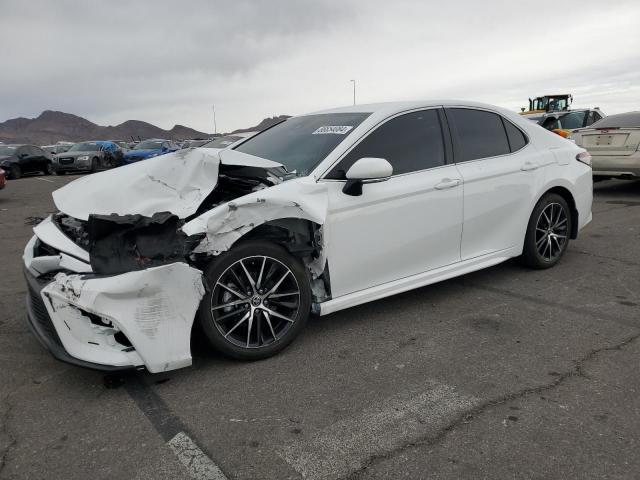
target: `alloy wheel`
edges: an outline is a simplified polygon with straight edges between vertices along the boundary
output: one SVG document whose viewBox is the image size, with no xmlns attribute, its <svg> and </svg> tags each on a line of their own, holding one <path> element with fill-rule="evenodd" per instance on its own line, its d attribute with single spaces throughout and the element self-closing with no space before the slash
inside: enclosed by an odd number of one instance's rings
<svg viewBox="0 0 640 480">
<path fill-rule="evenodd" d="M 300 307 L 300 288 L 294 275 L 285 264 L 269 256 L 251 256 L 240 259 L 228 267 L 217 280 L 213 288 L 210 307 L 214 324 L 226 340 L 237 346 L 245 348 L 258 348 L 272 344 L 284 336 L 296 321 Z"/>
<path fill-rule="evenodd" d="M 558 203 L 549 203 L 542 211 L 539 216 L 536 224 L 535 239 L 536 250 L 542 259 L 548 262 L 553 261 L 561 255 L 565 247 L 568 240 L 568 218 L 564 207 Z"/>
</svg>

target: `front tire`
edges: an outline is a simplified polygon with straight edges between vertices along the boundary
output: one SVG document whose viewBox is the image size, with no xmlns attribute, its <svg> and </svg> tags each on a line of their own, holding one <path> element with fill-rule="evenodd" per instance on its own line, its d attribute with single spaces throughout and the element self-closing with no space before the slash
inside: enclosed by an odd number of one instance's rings
<svg viewBox="0 0 640 480">
<path fill-rule="evenodd" d="M 263 241 L 250 241 L 240 244 L 213 260 L 204 271 L 209 290 L 205 295 L 199 307 L 198 320 L 211 346 L 228 356 L 243 360 L 256 360 L 273 356 L 291 343 L 303 329 L 310 313 L 311 293 L 307 272 L 302 263 L 279 245 Z"/>
<path fill-rule="evenodd" d="M 43 171 L 44 175 L 51 175 L 54 173 L 55 173 L 51 162 L 47 162 Z"/>
<path fill-rule="evenodd" d="M 523 264 L 531 268 L 544 269 L 554 266 L 563 256 L 567 248 L 571 234 L 571 211 L 565 199 L 556 193 L 547 193 L 539 201 L 533 211 L 528 224 L 521 260 Z"/>
<path fill-rule="evenodd" d="M 90 171 L 92 173 L 94 173 L 98 171 L 99 163 L 99 161 L 97 157 L 94 157 L 91 162 L 91 166 Z"/>
</svg>

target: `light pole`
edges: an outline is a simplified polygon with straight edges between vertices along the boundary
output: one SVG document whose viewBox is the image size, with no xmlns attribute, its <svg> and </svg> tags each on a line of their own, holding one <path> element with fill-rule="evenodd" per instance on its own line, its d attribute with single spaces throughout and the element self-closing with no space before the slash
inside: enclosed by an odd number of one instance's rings
<svg viewBox="0 0 640 480">
<path fill-rule="evenodd" d="M 353 86 L 353 104 L 355 107 L 356 103 L 356 81 L 353 79 L 349 81 L 352 82 Z"/>
<path fill-rule="evenodd" d="M 214 130 L 214 135 L 217 134 L 216 114 L 215 109 L 215 104 L 213 104 L 212 107 L 213 112 Z"/>
</svg>

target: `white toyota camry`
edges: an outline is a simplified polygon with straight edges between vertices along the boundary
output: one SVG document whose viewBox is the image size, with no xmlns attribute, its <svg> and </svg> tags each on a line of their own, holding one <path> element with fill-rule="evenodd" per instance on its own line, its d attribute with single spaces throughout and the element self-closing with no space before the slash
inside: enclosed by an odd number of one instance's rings
<svg viewBox="0 0 640 480">
<path fill-rule="evenodd" d="M 557 264 L 570 242 L 591 219 L 592 175 L 588 152 L 508 110 L 482 104 L 453 101 L 427 101 L 353 106 L 293 117 L 225 150 L 189 149 L 79 179 L 54 192 L 53 199 L 59 211 L 37 225 L 24 253 L 25 274 L 29 287 L 27 309 L 32 330 L 55 357 L 75 364 L 104 369 L 145 368 L 154 373 L 191 365 L 190 339 L 196 321 L 212 347 L 238 359 L 259 359 L 275 354 L 297 337 L 311 312 L 321 315 L 478 270 L 518 256 L 527 267 L 546 268 Z"/>
</svg>

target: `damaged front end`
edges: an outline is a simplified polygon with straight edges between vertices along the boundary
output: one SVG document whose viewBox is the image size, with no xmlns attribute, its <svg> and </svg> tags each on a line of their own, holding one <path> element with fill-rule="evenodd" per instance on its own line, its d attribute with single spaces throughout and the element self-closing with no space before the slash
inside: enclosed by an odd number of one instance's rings
<svg viewBox="0 0 640 480">
<path fill-rule="evenodd" d="M 240 154 L 218 157 L 198 149 L 166 155 L 141 163 L 85 177 L 54 192 L 54 200 L 60 211 L 38 224 L 24 254 L 25 274 L 29 288 L 27 305 L 29 322 L 35 334 L 57 358 L 75 364 L 108 370 L 145 367 L 152 373 L 191 365 L 190 338 L 195 315 L 205 291 L 202 271 L 207 264 L 242 238 L 264 238 L 284 245 L 307 265 L 316 304 L 330 297 L 322 237 L 322 227 L 326 213 L 326 191 L 318 184 L 293 178 L 279 164 Z"/>
<path fill-rule="evenodd" d="M 186 262 L 191 251 L 203 238 L 205 234 L 198 234 L 188 237 L 180 229 L 184 222 L 170 212 L 159 212 L 150 217 L 139 215 L 90 215 L 87 221 L 75 219 L 64 214 L 58 214 L 53 217 L 54 221 L 66 235 L 82 248 L 88 251 L 91 268 L 94 273 L 108 275 L 117 274 L 159 266 L 177 262 Z"/>
</svg>

